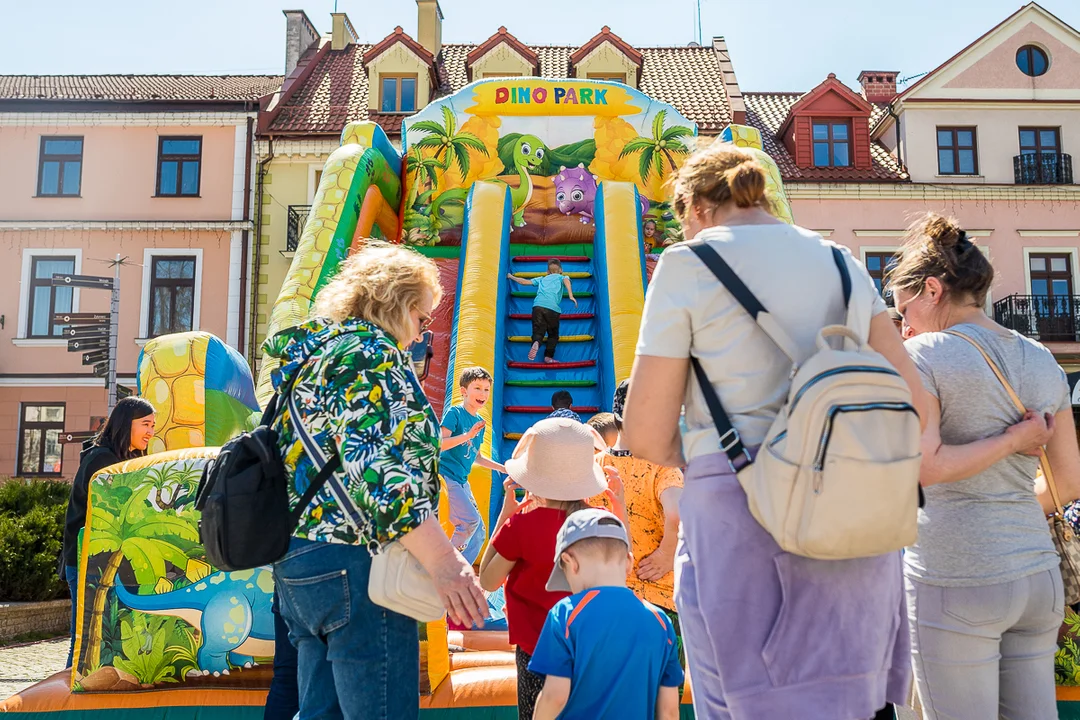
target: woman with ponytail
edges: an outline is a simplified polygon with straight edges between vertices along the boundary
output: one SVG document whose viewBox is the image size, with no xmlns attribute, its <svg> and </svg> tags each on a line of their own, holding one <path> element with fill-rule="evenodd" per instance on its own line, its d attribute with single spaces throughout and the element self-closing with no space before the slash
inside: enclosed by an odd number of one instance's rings
<svg viewBox="0 0 1080 720">
<path fill-rule="evenodd" d="M 65 520 L 61 569 L 62 576 L 69 586 L 72 601 L 71 634 L 67 667 L 72 665 L 77 614 L 78 582 L 78 542 L 80 530 L 85 526 L 89 483 L 99 471 L 111 465 L 144 455 L 155 430 L 155 409 L 147 400 L 137 397 L 127 397 L 119 401 L 98 436 L 81 452 L 79 468 L 73 481 Z"/>
<path fill-rule="evenodd" d="M 1080 463 L 1067 378 L 1051 353 L 1039 343 L 995 323 L 983 310 L 995 274 L 992 264 L 954 220 L 930 213 L 913 224 L 888 282 L 905 325 L 916 335 L 905 344 L 929 394 L 922 446 L 921 480 L 926 502 L 920 511 L 918 541 L 904 555 L 904 573 L 912 633 L 915 676 L 925 719 L 976 720 L 1000 717 L 1012 720 L 1037 720 L 1056 717 L 1054 655 L 1065 602 L 1059 563 L 1044 515 L 1054 509 L 1048 498 L 1042 508 L 1036 489 L 1037 450 L 1045 444 L 1061 502 L 1068 503 L 1080 496 Z M 1028 410 L 1022 414 L 982 353 L 991 358 Z"/>
<path fill-rule="evenodd" d="M 696 381 L 689 373 L 691 355 L 698 360 L 744 443 L 752 452 L 760 445 L 789 392 L 793 365 L 687 245 L 666 248 L 649 285 L 624 417 L 624 438 L 631 453 L 662 466 L 687 467 L 679 509 L 683 524 L 675 563 L 676 603 L 682 625 L 697 717 L 715 719 L 800 718 L 806 720 L 868 720 L 889 702 L 905 703 L 910 685 L 910 647 L 905 617 L 900 554 L 841 561 L 816 560 L 783 552 L 753 516 Z M 675 178 L 674 203 L 687 236 L 708 245 L 719 254 L 787 332 L 805 358 L 811 355 L 821 328 L 845 322 L 844 295 L 832 245 L 813 232 L 781 222 L 770 213 L 763 168 L 744 150 L 718 143 L 690 157 Z M 918 376 L 884 304 L 863 266 L 840 248 L 852 282 L 850 302 L 854 329 L 897 368 L 912 390 L 916 409 L 924 404 Z"/>
</svg>

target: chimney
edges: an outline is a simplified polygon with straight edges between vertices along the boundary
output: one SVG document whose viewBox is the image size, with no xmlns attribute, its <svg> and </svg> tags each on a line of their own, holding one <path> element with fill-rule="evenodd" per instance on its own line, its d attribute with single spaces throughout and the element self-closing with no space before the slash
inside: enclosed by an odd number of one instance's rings
<svg viewBox="0 0 1080 720">
<path fill-rule="evenodd" d="M 357 39 L 357 35 L 355 29 L 345 13 L 331 13 L 332 21 L 331 50 L 343 50 L 348 46 L 355 43 Z"/>
<path fill-rule="evenodd" d="M 444 17 L 437 0 L 416 0 L 418 8 L 418 42 L 437 58 L 442 47 L 442 22 Z"/>
<path fill-rule="evenodd" d="M 889 103 L 897 96 L 897 71 L 862 71 L 858 77 L 862 90 L 863 97 L 868 101 L 874 103 Z"/>
<path fill-rule="evenodd" d="M 286 34 L 286 51 L 285 74 L 287 78 L 296 67 L 300 58 L 310 47 L 318 42 L 319 34 L 314 25 L 303 10 L 284 10 L 283 12 L 287 19 Z"/>
</svg>

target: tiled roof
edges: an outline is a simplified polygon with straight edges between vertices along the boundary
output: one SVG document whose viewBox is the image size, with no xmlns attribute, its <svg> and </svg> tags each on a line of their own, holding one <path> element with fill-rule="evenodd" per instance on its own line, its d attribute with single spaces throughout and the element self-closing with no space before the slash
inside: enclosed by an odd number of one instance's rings
<svg viewBox="0 0 1080 720">
<path fill-rule="evenodd" d="M 791 107 L 803 97 L 803 93 L 772 93 L 744 92 L 747 124 L 756 128 L 761 132 L 765 151 L 775 160 L 785 181 L 859 182 L 906 181 L 910 178 L 893 155 L 881 143 L 871 142 L 872 169 L 860 170 L 853 168 L 799 168 L 785 146 L 777 135 L 787 116 Z M 873 110 L 869 120 L 871 129 L 886 112 L 887 105 L 871 103 Z"/>
<path fill-rule="evenodd" d="M 265 132 L 289 134 L 338 134 L 347 122 L 368 119 L 368 74 L 362 60 L 372 45 L 356 44 L 341 50 L 327 50 L 302 87 L 296 89 Z M 690 120 L 697 123 L 700 132 L 715 134 L 731 122 L 731 112 L 717 55 L 712 46 L 696 47 L 672 47 L 637 48 L 644 58 L 639 90 L 651 97 L 671 104 Z M 469 83 L 465 59 L 477 44 L 444 44 L 437 63 L 438 85 L 437 97 L 458 91 Z M 539 58 L 540 76 L 547 78 L 564 78 L 570 75 L 570 57 L 577 47 L 544 45 L 529 47 Z"/>
<path fill-rule="evenodd" d="M 0 100 L 107 101 L 201 101 L 205 102 L 226 101 L 253 101 L 278 89 L 282 81 L 282 76 L 240 75 L 208 76 L 198 75 L 54 75 L 46 76 L 16 75 L 1 75 L 0 80 Z"/>
</svg>

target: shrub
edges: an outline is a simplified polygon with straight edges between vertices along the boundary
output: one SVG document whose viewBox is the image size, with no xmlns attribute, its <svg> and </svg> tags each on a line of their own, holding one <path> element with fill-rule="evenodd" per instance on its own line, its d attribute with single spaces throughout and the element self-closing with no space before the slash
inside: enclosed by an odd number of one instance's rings
<svg viewBox="0 0 1080 720">
<path fill-rule="evenodd" d="M 57 570 L 63 542 L 63 525 L 71 486 L 63 481 L 43 480 L 28 481 L 12 480 L 0 483 L 0 600 L 15 601 L 40 601 L 53 599 L 66 595 L 66 584 L 58 577 Z"/>
</svg>

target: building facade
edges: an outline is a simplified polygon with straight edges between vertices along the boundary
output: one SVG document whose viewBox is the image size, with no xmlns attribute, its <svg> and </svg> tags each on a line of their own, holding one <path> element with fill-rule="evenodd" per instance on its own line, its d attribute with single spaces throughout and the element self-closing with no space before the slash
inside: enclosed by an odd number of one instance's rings
<svg viewBox="0 0 1080 720">
<path fill-rule="evenodd" d="M 748 123 L 760 128 L 767 148 L 781 168 L 797 222 L 853 249 L 879 283 L 913 217 L 930 210 L 955 217 L 990 257 L 998 273 L 986 308 L 1000 323 L 1044 342 L 1069 372 L 1080 369 L 1080 299 L 1074 285 L 1080 277 L 1080 191 L 1071 163 L 1080 151 L 1080 33 L 1033 2 L 1025 6 L 900 93 L 895 72 L 869 70 L 860 75 L 860 92 L 849 89 L 832 76 L 808 93 L 745 93 Z"/>
<path fill-rule="evenodd" d="M 51 275 L 65 273 L 113 277 L 112 261 L 119 256 L 120 308 L 117 368 L 120 383 L 133 389 L 140 346 L 157 334 L 204 329 L 242 349 L 251 326 L 245 325 L 250 256 L 254 133 L 258 99 L 281 85 L 278 77 L 110 76 L 5 76 L 0 79 L 0 240 L 6 261 L 0 264 L 0 476 L 72 476 L 78 467 L 79 446 L 64 447 L 58 442 L 63 431 L 85 431 L 102 422 L 108 406 L 104 380 L 91 374 L 78 353 L 69 353 L 57 312 L 109 312 L 111 294 L 101 290 L 52 287 Z"/>
<path fill-rule="evenodd" d="M 261 341 L 268 315 L 286 273 L 329 154 L 340 145 L 339 136 L 348 121 L 371 120 L 379 123 L 394 143 L 400 143 L 401 121 L 437 98 L 455 92 L 474 80 L 497 77 L 593 78 L 628 83 L 652 97 L 671 104 L 697 125 L 702 136 L 714 137 L 731 122 L 745 123 L 745 107 L 724 38 L 714 38 L 710 45 L 634 48 L 606 27 L 580 47 L 561 45 L 526 45 L 502 26 L 481 44 L 442 43 L 442 10 L 436 0 L 417 0 L 417 32 L 415 38 L 398 26 L 377 44 L 360 44 L 346 15 L 333 13 L 330 33 L 322 35 L 303 11 L 286 11 L 285 79 L 280 92 L 266 99 L 259 117 L 257 196 L 259 211 L 253 324 Z M 249 360 L 258 361 L 258 342 L 250 347 Z"/>
</svg>

